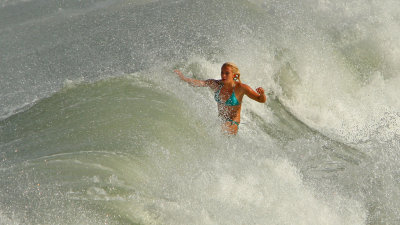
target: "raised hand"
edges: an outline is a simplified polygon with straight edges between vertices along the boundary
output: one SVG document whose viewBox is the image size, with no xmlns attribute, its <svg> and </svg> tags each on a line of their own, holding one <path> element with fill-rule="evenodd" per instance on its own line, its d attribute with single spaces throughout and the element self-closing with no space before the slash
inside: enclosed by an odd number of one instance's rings
<svg viewBox="0 0 400 225">
<path fill-rule="evenodd" d="M 183 80 L 185 77 L 180 70 L 174 70 L 175 73 Z"/>
<path fill-rule="evenodd" d="M 260 94 L 260 95 L 264 95 L 264 91 L 265 92 L 263 88 L 262 87 L 258 87 L 256 90 L 256 92 Z"/>
</svg>

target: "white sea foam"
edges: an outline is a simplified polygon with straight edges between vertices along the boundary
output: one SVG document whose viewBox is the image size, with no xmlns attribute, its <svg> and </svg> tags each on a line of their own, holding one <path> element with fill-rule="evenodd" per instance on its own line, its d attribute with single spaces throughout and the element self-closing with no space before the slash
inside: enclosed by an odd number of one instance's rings
<svg viewBox="0 0 400 225">
<path fill-rule="evenodd" d="M 1 8 L 29 13 L 21 17 L 5 14 L 1 29 L 1 41 L 0 81 L 0 149 L 2 170 L 0 188 L 0 220 L 9 223 L 88 223 L 93 222 L 163 224 L 396 224 L 400 216 L 398 170 L 400 125 L 398 94 L 399 79 L 398 4 L 395 0 L 377 2 L 308 0 L 297 3 L 293 1 L 171 1 L 103 1 L 66 4 L 60 12 L 59 5 L 41 1 L 11 7 L 11 1 L 0 2 L 9 6 Z M 239 136 L 229 138 L 221 135 L 213 93 L 206 88 L 195 88 L 181 82 L 172 71 L 180 68 L 187 76 L 202 79 L 219 79 L 220 67 L 224 61 L 234 61 L 241 69 L 241 80 L 253 88 L 263 86 L 269 94 L 267 104 L 260 104 L 244 97 Z M 51 16 L 40 13 L 44 6 Z M 81 217 L 74 217 L 79 210 Z"/>
</svg>

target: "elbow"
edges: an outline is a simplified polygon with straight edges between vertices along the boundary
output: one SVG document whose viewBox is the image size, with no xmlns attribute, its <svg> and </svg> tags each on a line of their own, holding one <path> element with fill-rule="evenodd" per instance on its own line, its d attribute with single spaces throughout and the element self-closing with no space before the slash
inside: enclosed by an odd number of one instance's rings
<svg viewBox="0 0 400 225">
<path fill-rule="evenodd" d="M 264 95 L 261 95 L 259 99 L 260 104 L 261 103 L 265 103 L 267 99 L 268 98 Z"/>
</svg>

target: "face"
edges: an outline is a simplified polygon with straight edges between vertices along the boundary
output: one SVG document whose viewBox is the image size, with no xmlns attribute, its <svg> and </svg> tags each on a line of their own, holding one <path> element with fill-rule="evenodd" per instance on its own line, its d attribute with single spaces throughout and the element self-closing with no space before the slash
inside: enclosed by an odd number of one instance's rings
<svg viewBox="0 0 400 225">
<path fill-rule="evenodd" d="M 232 81 L 233 81 L 234 75 L 231 67 L 229 66 L 225 66 L 221 68 L 221 79 L 223 82 Z"/>
</svg>

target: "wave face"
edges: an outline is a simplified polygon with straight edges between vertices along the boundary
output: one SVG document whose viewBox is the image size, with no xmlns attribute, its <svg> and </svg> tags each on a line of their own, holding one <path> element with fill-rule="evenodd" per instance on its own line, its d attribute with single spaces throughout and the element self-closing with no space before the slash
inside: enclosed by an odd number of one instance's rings
<svg viewBox="0 0 400 225">
<path fill-rule="evenodd" d="M 0 224 L 317 224 L 397 224 L 400 220 L 400 192 L 399 165 L 400 135 L 399 70 L 399 3 L 393 0 L 377 2 L 354 1 L 269 1 L 247 0 L 231 1 L 151 0 L 40 1 L 0 0 L 0 162 Z M 186 75 L 200 79 L 218 78 L 220 66 L 226 61 L 234 61 L 240 68 L 243 82 L 254 88 L 262 85 L 268 92 L 267 105 L 244 99 L 241 125 L 237 137 L 227 137 L 220 132 L 216 106 L 210 90 L 191 87 L 181 82 L 171 71 L 179 67 Z"/>
</svg>

